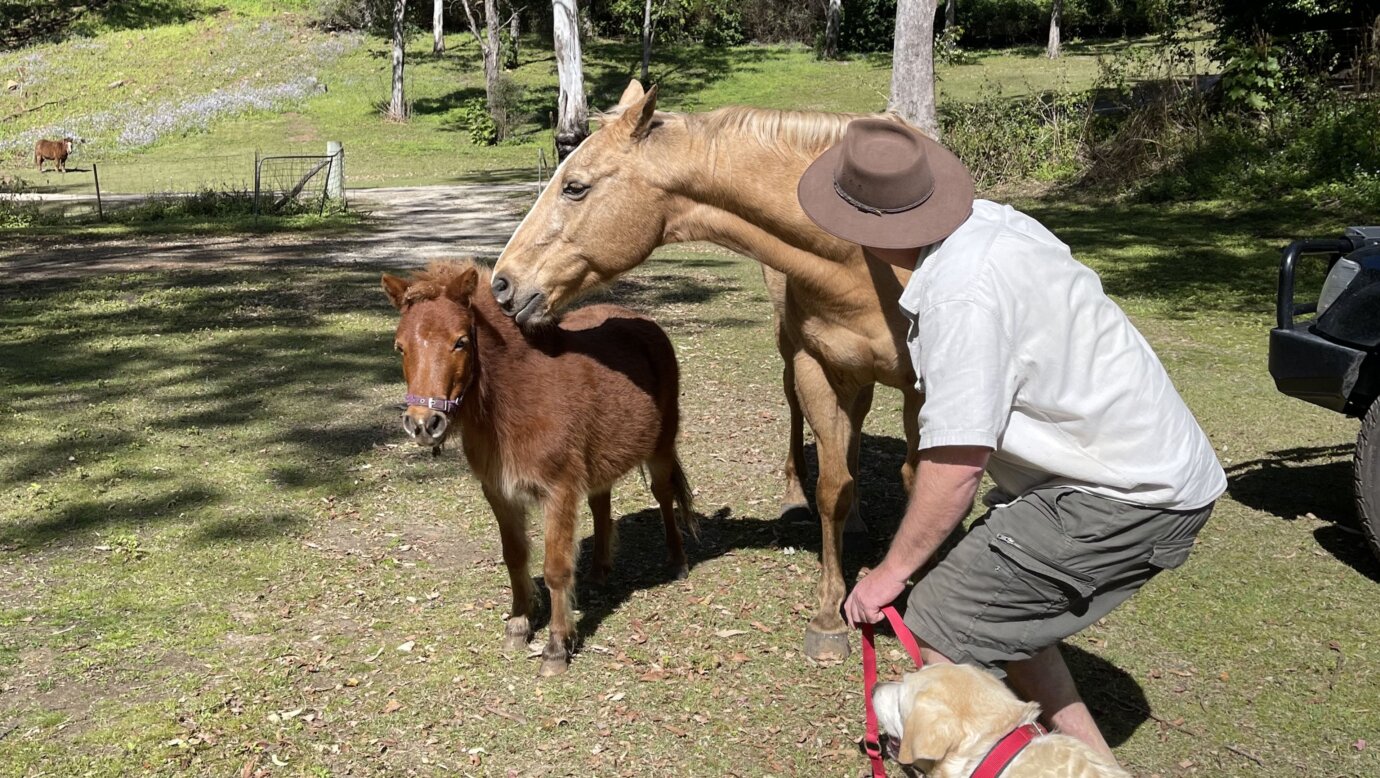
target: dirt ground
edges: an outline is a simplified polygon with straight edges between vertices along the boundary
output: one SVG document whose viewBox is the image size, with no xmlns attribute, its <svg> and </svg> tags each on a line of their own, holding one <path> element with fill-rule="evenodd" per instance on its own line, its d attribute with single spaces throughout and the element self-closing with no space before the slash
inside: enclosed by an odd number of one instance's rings
<svg viewBox="0 0 1380 778">
<path fill-rule="evenodd" d="M 432 258 L 461 256 L 496 257 L 535 193 L 532 185 L 464 185 L 356 190 L 348 192 L 350 207 L 370 215 L 369 226 L 351 234 L 275 233 L 215 236 L 160 235 L 109 239 L 17 238 L 0 247 L 0 279 L 15 282 L 154 269 L 183 269 L 230 264 L 360 264 L 414 267 Z"/>
</svg>

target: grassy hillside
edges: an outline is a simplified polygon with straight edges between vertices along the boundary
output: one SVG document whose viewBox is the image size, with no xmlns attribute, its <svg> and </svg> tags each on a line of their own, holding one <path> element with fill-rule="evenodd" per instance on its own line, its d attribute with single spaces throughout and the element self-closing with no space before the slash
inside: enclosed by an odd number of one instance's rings
<svg viewBox="0 0 1380 778">
<path fill-rule="evenodd" d="M 72 134 L 84 139 L 73 165 L 101 162 L 102 186 L 119 191 L 155 191 L 192 183 L 240 185 L 254 153 L 319 153 L 329 138 L 345 142 L 351 187 L 428 183 L 487 177 L 530 177 L 540 148 L 550 148 L 550 117 L 555 105 L 556 79 L 552 53 L 533 37 L 522 39 L 517 67 L 508 74 L 525 90 L 520 109 L 525 119 L 505 146 L 487 147 L 471 144 L 460 117 L 462 104 L 484 94 L 479 52 L 468 31 L 451 30 L 445 56 L 432 56 L 430 35 L 418 34 L 408 43 L 407 94 L 414 115 L 405 125 L 383 120 L 378 107 L 389 95 L 388 43 L 380 37 L 327 33 L 310 26 L 301 0 L 244 0 L 211 4 L 150 1 L 174 23 L 155 25 L 150 11 L 140 23 L 97 18 L 77 27 L 90 36 L 0 53 L 0 84 L 14 83 L 0 98 L 0 167 L 27 168 L 34 139 Z M 661 49 L 653 55 L 652 79 L 662 84 L 666 108 L 698 111 L 735 103 L 802 109 L 871 111 L 883 108 L 890 81 L 890 58 L 878 55 L 824 63 L 800 46 L 746 46 L 723 49 Z M 940 67 L 941 100 L 964 100 L 995 88 L 1010 96 L 1048 88 L 1086 88 L 1098 74 L 1097 57 L 1126 45 L 1072 45 L 1068 56 L 1053 63 L 1032 49 L 983 53 L 971 64 Z M 638 67 L 639 46 L 611 41 L 587 41 L 585 51 L 586 80 L 592 108 L 611 105 Z"/>
</svg>

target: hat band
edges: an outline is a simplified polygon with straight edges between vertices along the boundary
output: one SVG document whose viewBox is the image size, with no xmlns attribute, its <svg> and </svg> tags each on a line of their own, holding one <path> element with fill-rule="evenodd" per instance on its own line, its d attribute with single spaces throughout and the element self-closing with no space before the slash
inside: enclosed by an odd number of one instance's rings
<svg viewBox="0 0 1380 778">
<path fill-rule="evenodd" d="M 858 200 L 843 189 L 837 179 L 834 179 L 834 188 L 837 194 L 846 202 L 858 210 L 878 216 L 905 212 L 920 206 L 929 200 L 935 191 L 933 187 L 918 200 L 905 206 L 891 208 L 882 208 L 869 205 Z"/>
</svg>

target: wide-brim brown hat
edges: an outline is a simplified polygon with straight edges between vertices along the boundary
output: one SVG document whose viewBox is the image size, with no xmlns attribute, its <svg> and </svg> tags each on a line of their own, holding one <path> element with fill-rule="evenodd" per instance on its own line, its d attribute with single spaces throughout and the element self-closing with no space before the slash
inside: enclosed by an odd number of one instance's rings
<svg viewBox="0 0 1380 778">
<path fill-rule="evenodd" d="M 925 135 L 898 121 L 880 118 L 867 118 L 851 121 L 843 138 L 814 161 L 802 176 L 796 192 L 804 212 L 825 231 L 844 240 L 866 246 L 895 249 L 928 246 L 948 236 L 971 215 L 975 184 L 969 171 L 953 153 Z"/>
</svg>

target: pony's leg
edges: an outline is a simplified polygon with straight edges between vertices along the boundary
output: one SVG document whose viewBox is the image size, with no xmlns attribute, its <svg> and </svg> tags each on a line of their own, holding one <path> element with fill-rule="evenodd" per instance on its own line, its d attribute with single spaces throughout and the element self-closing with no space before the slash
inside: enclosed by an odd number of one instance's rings
<svg viewBox="0 0 1380 778">
<path fill-rule="evenodd" d="M 677 465 L 674 452 L 668 457 L 655 457 L 648 462 L 651 489 L 658 504 L 663 521 L 668 553 L 668 568 L 676 580 L 682 580 L 688 577 L 688 561 L 686 556 L 680 531 L 675 516 L 675 506 L 676 492 L 674 482 L 674 475 Z"/>
<path fill-rule="evenodd" d="M 505 627 L 504 649 L 517 650 L 525 649 L 532 636 L 531 619 L 534 609 L 536 590 L 529 571 L 529 544 L 526 529 L 526 512 L 522 505 L 508 499 L 500 493 L 485 486 L 483 492 L 495 515 L 499 526 L 503 557 L 509 574 L 512 591 L 512 605 Z"/>
<path fill-rule="evenodd" d="M 862 426 L 873 402 L 875 385 L 869 384 L 859 389 L 850 409 L 849 418 L 851 430 L 848 452 L 848 471 L 856 483 L 860 470 L 860 451 L 862 439 Z M 861 515 L 859 493 L 855 487 L 844 528 L 846 543 L 867 544 L 867 527 Z"/>
<path fill-rule="evenodd" d="M 842 543 L 843 529 L 853 502 L 855 483 L 849 468 L 849 453 L 853 448 L 854 423 L 852 416 L 858 389 L 834 386 L 829 380 L 822 366 L 802 351 L 795 360 L 798 393 L 804 413 L 815 433 L 819 458 L 819 476 L 816 489 L 816 496 L 822 531 L 821 575 L 818 587 L 819 608 L 806 629 L 805 654 L 814 659 L 845 659 L 849 653 L 848 632 L 839 612 L 846 592 L 842 571 Z"/>
<path fill-rule="evenodd" d="M 903 420 L 907 449 L 906 458 L 901 470 L 902 481 L 907 494 L 911 494 L 914 484 L 914 480 L 919 460 L 918 444 L 919 440 L 919 413 L 924 400 L 923 395 L 912 387 L 904 390 Z"/>
<path fill-rule="evenodd" d="M 573 488 L 563 487 L 550 494 L 545 501 L 545 557 L 543 573 L 551 598 L 551 616 L 548 641 L 542 653 L 543 661 L 540 670 L 541 676 L 554 676 L 567 670 L 575 633 L 572 616 L 575 573 L 575 549 L 574 538 L 579 495 Z"/>
<path fill-rule="evenodd" d="M 611 491 L 589 495 L 587 502 L 593 517 L 594 531 L 594 557 L 592 571 L 592 578 L 595 583 L 601 585 L 606 582 L 613 569 L 614 547 L 614 529 L 611 513 Z"/>
</svg>

